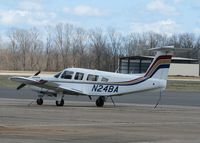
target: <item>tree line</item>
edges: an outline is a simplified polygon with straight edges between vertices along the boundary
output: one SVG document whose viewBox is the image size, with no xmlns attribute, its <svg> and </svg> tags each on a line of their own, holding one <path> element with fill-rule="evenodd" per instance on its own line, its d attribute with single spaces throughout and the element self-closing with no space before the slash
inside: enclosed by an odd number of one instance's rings
<svg viewBox="0 0 200 143">
<path fill-rule="evenodd" d="M 123 56 L 146 55 L 151 54 L 147 49 L 165 45 L 174 45 L 178 49 L 190 49 L 190 52 L 181 53 L 179 56 L 190 58 L 198 58 L 198 55 L 200 47 L 200 36 L 190 33 L 174 34 L 170 36 L 153 32 L 139 33 L 133 33 L 123 34 L 112 28 L 105 30 L 98 28 L 87 30 L 84 29 L 71 24 L 66 24 L 60 23 L 53 27 L 48 25 L 42 32 L 36 28 L 26 29 L 12 28 L 8 30 L 7 35 L 8 40 L 4 41 L 0 37 L 0 70 L 33 70 L 56 71 L 69 67 L 74 67 L 89 68 L 110 71 L 115 71 L 118 66 L 118 58 Z"/>
</svg>

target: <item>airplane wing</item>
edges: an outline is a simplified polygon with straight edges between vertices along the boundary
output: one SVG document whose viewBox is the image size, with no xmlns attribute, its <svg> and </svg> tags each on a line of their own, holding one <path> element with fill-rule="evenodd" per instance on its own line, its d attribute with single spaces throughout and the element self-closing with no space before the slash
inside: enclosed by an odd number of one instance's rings
<svg viewBox="0 0 200 143">
<path fill-rule="evenodd" d="M 9 78 L 9 79 L 16 82 L 23 83 L 17 88 L 18 90 L 22 88 L 26 85 L 32 85 L 37 87 L 42 88 L 48 89 L 56 91 L 56 89 L 57 89 L 59 85 L 55 83 L 51 82 L 50 82 L 47 80 L 35 78 L 23 77 L 13 77 Z"/>
<path fill-rule="evenodd" d="M 27 85 L 25 84 L 30 85 L 37 86 L 37 87 L 49 89 L 54 91 L 58 93 L 61 92 L 65 94 L 74 95 L 87 95 L 80 90 L 74 89 L 75 88 L 70 88 L 57 84 L 57 83 L 46 80 L 40 79 L 40 80 L 24 77 L 11 77 L 10 80 L 11 80 L 22 83 L 22 84 Z"/>
<path fill-rule="evenodd" d="M 44 84 L 46 82 L 48 81 L 42 80 L 38 80 L 40 81 L 33 79 L 32 79 L 25 77 L 11 77 L 10 80 L 11 80 L 22 83 L 30 85 Z"/>
</svg>

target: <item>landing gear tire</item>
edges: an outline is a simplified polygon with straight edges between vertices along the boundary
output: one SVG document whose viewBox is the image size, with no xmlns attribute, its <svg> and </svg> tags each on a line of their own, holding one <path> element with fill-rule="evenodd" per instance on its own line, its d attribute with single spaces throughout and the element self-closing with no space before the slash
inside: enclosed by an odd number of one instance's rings
<svg viewBox="0 0 200 143">
<path fill-rule="evenodd" d="M 61 99 L 61 101 L 56 101 L 56 105 L 59 106 L 64 106 L 64 99 Z"/>
<path fill-rule="evenodd" d="M 99 107 L 103 107 L 104 106 L 105 98 L 106 97 L 100 96 L 96 101 L 96 106 Z"/>
<path fill-rule="evenodd" d="M 38 98 L 36 102 L 38 105 L 42 105 L 43 103 L 43 99 L 42 98 Z"/>
</svg>

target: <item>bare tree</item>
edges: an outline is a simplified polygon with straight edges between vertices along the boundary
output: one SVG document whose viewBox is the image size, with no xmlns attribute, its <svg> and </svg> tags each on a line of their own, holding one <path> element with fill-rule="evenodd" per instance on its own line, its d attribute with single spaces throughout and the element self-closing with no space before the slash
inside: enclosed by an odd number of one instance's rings
<svg viewBox="0 0 200 143">
<path fill-rule="evenodd" d="M 126 50 L 125 51 L 124 55 L 126 56 L 130 56 L 137 55 L 141 52 L 138 51 L 140 51 L 139 47 L 140 37 L 139 33 L 131 33 L 125 37 L 125 44 L 124 42 L 125 46 L 124 44 Z"/>
<path fill-rule="evenodd" d="M 96 30 L 91 30 L 90 35 L 90 40 L 92 49 L 93 57 L 95 62 L 94 67 L 98 69 L 103 69 L 104 60 L 103 57 L 104 52 L 105 54 L 106 46 L 106 42 L 107 38 L 103 33 L 102 29 L 94 29 Z"/>
<path fill-rule="evenodd" d="M 48 71 L 53 70 L 51 67 L 51 62 L 50 61 L 51 57 L 50 59 L 51 54 L 50 56 L 51 52 L 51 50 L 53 46 L 52 30 L 52 27 L 48 26 L 46 28 L 46 33 L 47 37 L 46 35 L 45 51 L 46 62 L 45 66 L 45 70 Z"/>
<path fill-rule="evenodd" d="M 155 48 L 158 44 L 158 36 L 159 34 L 151 32 L 149 32 L 148 35 L 149 39 L 148 37 L 149 44 L 149 48 Z"/>
<path fill-rule="evenodd" d="M 194 39 L 194 34 L 184 33 L 185 34 L 180 34 L 179 36 L 179 40 L 181 48 L 193 48 L 194 46 L 194 41 L 195 37 Z"/>
<path fill-rule="evenodd" d="M 116 32 L 116 30 L 112 28 L 110 29 L 108 29 L 108 35 L 110 44 L 109 45 L 111 49 L 111 57 L 113 62 L 110 64 L 113 65 L 111 69 L 113 71 L 115 71 L 117 68 L 117 63 L 118 63 L 117 61 L 119 57 L 120 53 L 120 49 L 122 46 L 121 47 L 122 43 L 122 37 L 120 33 Z"/>
<path fill-rule="evenodd" d="M 19 29 L 15 29 L 15 33 L 14 31 L 15 35 L 14 36 L 17 43 L 17 45 L 19 48 L 20 55 L 20 59 L 19 59 L 21 63 L 22 67 L 22 70 L 27 70 L 26 64 L 27 56 L 28 56 L 27 53 L 29 52 L 30 48 L 30 35 L 28 31 L 29 30 Z"/>
<path fill-rule="evenodd" d="M 70 66 L 71 65 L 69 57 L 69 52 L 71 47 L 72 49 L 72 45 L 74 34 L 74 26 L 70 24 L 65 24 L 64 29 L 64 45 L 63 49 L 64 47 L 63 52 L 64 53 L 63 56 L 64 54 L 63 61 L 63 66 L 66 67 Z"/>
<path fill-rule="evenodd" d="M 59 56 L 59 55 L 60 54 L 63 59 L 65 55 L 63 49 L 64 51 L 64 45 L 63 47 L 64 43 L 63 45 L 64 41 L 64 31 L 63 24 L 59 23 L 61 24 L 56 25 L 55 32 L 56 33 L 55 36 L 55 43 L 59 51 L 59 53 L 57 56 L 56 54 L 56 69 L 64 68 L 64 66 L 60 67 L 59 64 L 59 59 L 60 61 Z"/>
<path fill-rule="evenodd" d="M 41 48 L 42 45 L 39 39 L 39 33 L 37 29 L 36 28 L 32 28 L 29 33 L 30 37 L 30 68 L 31 70 L 38 69 L 39 67 L 39 61 L 41 61 L 40 58 L 41 57 L 37 55 L 40 55 L 42 51 Z"/>
<path fill-rule="evenodd" d="M 56 71 L 64 68 L 72 66 L 90 68 L 113 71 L 117 68 L 117 60 L 119 56 L 130 56 L 137 55 L 148 54 L 147 49 L 165 45 L 173 45 L 177 48 L 181 49 L 181 51 L 185 51 L 182 48 L 192 49 L 187 52 L 186 53 L 179 55 L 191 58 L 195 58 L 200 57 L 197 53 L 200 51 L 200 38 L 195 35 L 190 33 L 176 34 L 169 36 L 152 32 L 144 33 L 138 33 L 122 34 L 118 33 L 115 29 L 109 28 L 106 33 L 102 29 L 98 28 L 90 30 L 85 30 L 79 27 L 69 24 L 62 24 L 62 23 L 55 26 L 49 27 L 46 30 L 46 34 L 40 33 L 36 28 L 28 29 L 20 29 L 14 28 L 9 30 L 8 33 L 9 42 L 2 45 L 7 48 L 0 48 L 0 66 L 2 69 L 23 70 L 33 70 L 42 69 L 50 71 L 52 70 Z M 3 40 L 0 44 L 4 43 Z M 46 39 L 44 41 L 41 39 Z"/>
<path fill-rule="evenodd" d="M 18 61 L 19 55 L 18 57 L 19 53 L 18 54 L 19 50 L 19 49 L 17 45 L 16 36 L 16 30 L 14 29 L 12 29 L 8 31 L 8 35 L 10 42 L 11 54 L 10 52 L 11 56 L 12 70 L 17 70 L 18 68 Z"/>
<path fill-rule="evenodd" d="M 192 49 L 194 48 L 195 40 L 194 34 L 188 33 L 183 33 L 185 34 L 180 34 L 179 36 L 179 40 L 180 46 L 181 48 L 188 49 L 188 51 L 182 53 L 182 56 L 187 57 L 188 57 L 188 58 L 192 56 Z"/>
<path fill-rule="evenodd" d="M 60 24 L 59 23 L 56 27 L 56 31 L 55 40 L 56 45 L 59 50 L 60 51 L 58 57 L 57 55 L 57 60 L 56 69 L 63 68 L 67 67 L 69 65 L 68 62 L 68 53 L 72 43 L 73 31 L 73 25 L 69 24 L 64 24 L 66 25 Z M 62 63 L 62 67 L 59 66 L 59 63 Z M 62 59 L 59 59 L 59 55 L 61 55 Z"/>
<path fill-rule="evenodd" d="M 166 45 L 172 45 L 176 48 L 180 48 L 179 37 L 177 34 L 176 34 L 172 35 L 172 36 L 168 38 L 168 44 Z"/>
<path fill-rule="evenodd" d="M 88 36 L 85 31 L 86 30 L 82 30 L 84 29 L 77 27 L 79 28 L 75 28 L 74 31 L 72 46 L 72 52 L 73 66 L 84 67 L 86 66 L 85 58 L 86 58 L 85 48 L 86 48 Z"/>
</svg>

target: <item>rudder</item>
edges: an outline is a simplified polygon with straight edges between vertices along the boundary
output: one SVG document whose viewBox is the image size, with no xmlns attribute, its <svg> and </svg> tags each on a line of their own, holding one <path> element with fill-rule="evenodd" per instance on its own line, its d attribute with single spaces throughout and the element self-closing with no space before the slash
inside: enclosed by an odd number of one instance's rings
<svg viewBox="0 0 200 143">
<path fill-rule="evenodd" d="M 173 46 L 163 46 L 165 47 L 154 48 L 149 50 L 157 51 L 156 55 L 153 61 L 147 70 L 145 74 L 145 77 L 159 79 L 167 80 L 169 69 L 174 48 Z"/>
</svg>

